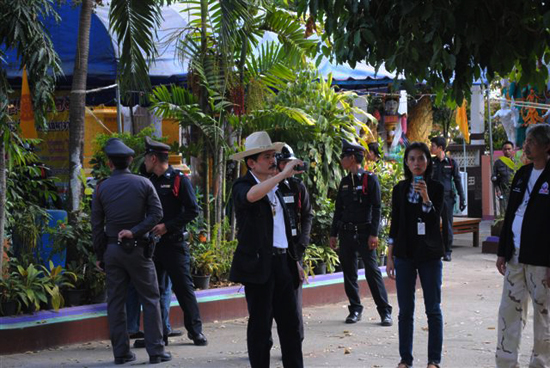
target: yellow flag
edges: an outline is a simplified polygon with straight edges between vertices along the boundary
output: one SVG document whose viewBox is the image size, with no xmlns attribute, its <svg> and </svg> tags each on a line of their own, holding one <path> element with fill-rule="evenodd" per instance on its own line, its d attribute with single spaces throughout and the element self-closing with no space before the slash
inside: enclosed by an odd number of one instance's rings
<svg viewBox="0 0 550 368">
<path fill-rule="evenodd" d="M 28 84 L 26 68 L 25 65 L 23 69 L 22 84 L 21 96 L 20 103 L 20 125 L 23 137 L 28 138 L 38 138 L 37 132 L 35 126 L 34 114 L 33 109 L 29 85 Z"/>
<path fill-rule="evenodd" d="M 466 110 L 466 100 L 463 100 L 463 102 L 462 106 L 457 109 L 456 114 L 456 121 L 457 125 L 462 133 L 464 138 L 467 143 L 470 143 L 470 136 L 469 132 L 467 115 Z"/>
</svg>

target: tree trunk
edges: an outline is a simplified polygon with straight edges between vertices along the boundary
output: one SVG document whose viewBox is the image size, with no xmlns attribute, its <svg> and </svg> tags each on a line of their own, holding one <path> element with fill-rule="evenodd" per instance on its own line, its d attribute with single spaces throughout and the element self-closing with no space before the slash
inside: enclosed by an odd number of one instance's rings
<svg viewBox="0 0 550 368">
<path fill-rule="evenodd" d="M 4 248 L 5 230 L 4 232 L 5 224 L 5 214 L 6 192 L 6 167 L 5 146 L 3 137 L 0 136 L 0 201 L 0 261 L 0 279 L 3 279 L 3 260 Z"/>
<path fill-rule="evenodd" d="M 210 160 L 211 156 L 208 151 L 207 143 L 203 151 L 204 157 L 205 172 L 206 176 L 204 182 L 204 204 L 203 211 L 208 239 L 210 239 L 211 223 L 210 207 L 209 203 L 211 179 L 210 181 L 211 168 L 211 164 Z M 207 36 L 207 28 L 208 0 L 200 0 L 201 8 L 201 46 L 200 57 L 201 63 L 204 67 L 208 49 Z M 204 86 L 200 82 L 199 93 L 199 105 L 203 113 L 208 114 L 209 107 L 208 104 L 208 92 Z"/>
<path fill-rule="evenodd" d="M 412 142 L 416 141 L 421 142 L 427 142 L 430 133 L 432 129 L 433 119 L 432 102 L 430 97 L 425 96 L 420 99 L 417 105 L 412 108 L 409 114 L 408 122 L 407 138 Z"/>
<path fill-rule="evenodd" d="M 215 211 L 215 223 L 220 225 L 220 230 L 218 233 L 218 238 L 217 240 L 219 244 L 223 235 L 223 227 L 221 226 L 223 217 L 223 184 L 225 162 L 224 161 L 224 149 L 220 139 L 220 145 L 218 149 L 216 160 L 217 160 L 216 164 L 215 177 L 215 192 L 214 194 L 216 199 L 215 202 L 216 206 Z"/>
<path fill-rule="evenodd" d="M 69 151 L 70 157 L 70 177 L 69 188 L 70 202 L 68 208 L 70 212 L 74 212 L 78 210 L 80 205 L 82 186 L 80 182 L 79 177 L 82 168 L 84 139 L 85 117 L 85 94 L 87 78 L 89 47 L 90 32 L 92 9 L 93 4 L 92 0 L 83 0 L 80 13 L 77 46 L 70 99 Z"/>
</svg>

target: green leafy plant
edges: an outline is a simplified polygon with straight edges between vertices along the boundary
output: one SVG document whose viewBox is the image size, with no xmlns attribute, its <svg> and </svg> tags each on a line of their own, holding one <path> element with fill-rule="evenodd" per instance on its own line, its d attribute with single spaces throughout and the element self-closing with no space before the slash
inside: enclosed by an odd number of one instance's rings
<svg viewBox="0 0 550 368">
<path fill-rule="evenodd" d="M 36 311 L 40 310 L 40 303 L 48 304 L 47 296 L 48 294 L 46 287 L 48 280 L 44 278 L 43 272 L 39 270 L 31 263 L 27 268 L 17 264 L 17 270 L 10 275 L 20 282 L 20 289 L 18 292 L 18 297 L 24 305 L 32 310 Z"/>
<path fill-rule="evenodd" d="M 21 303 L 19 296 L 23 290 L 23 286 L 20 279 L 15 277 L 8 277 L 4 279 L 0 279 L 0 301 L 3 303 L 12 302 L 16 302 L 18 306 L 18 309 L 20 309 Z"/>
<path fill-rule="evenodd" d="M 110 176 L 110 170 L 107 164 L 107 157 L 104 152 L 105 145 L 110 138 L 119 138 L 129 147 L 135 151 L 134 159 L 130 166 L 130 170 L 134 173 L 138 173 L 144 158 L 143 155 L 145 151 L 145 136 L 154 137 L 155 130 L 153 126 L 142 129 L 139 133 L 134 134 L 126 133 L 101 134 L 97 135 L 94 141 L 95 145 L 94 155 L 90 161 L 92 165 L 92 176 L 96 179 L 100 180 Z M 166 141 L 167 138 L 154 138 L 155 140 L 162 141 Z"/>
<path fill-rule="evenodd" d="M 335 207 L 335 201 L 327 197 L 316 198 L 314 203 L 312 228 L 310 233 L 311 243 L 322 245 L 328 245 L 328 240 L 332 224 Z"/>
<path fill-rule="evenodd" d="M 86 286 L 86 273 L 88 268 L 88 264 L 84 263 L 84 264 L 79 263 L 75 261 L 72 261 L 67 264 L 66 269 L 69 272 L 74 275 L 74 289 L 84 289 Z"/>
<path fill-rule="evenodd" d="M 76 282 L 77 277 L 73 272 L 67 271 L 60 265 L 56 266 L 50 260 L 48 267 L 42 266 L 44 276 L 48 281 L 44 286 L 50 297 L 51 304 L 55 311 L 64 306 L 64 299 L 62 293 L 64 289 L 74 288 L 73 282 Z"/>
<path fill-rule="evenodd" d="M 310 190 L 311 198 L 324 198 L 337 189 L 343 174 L 340 164 L 340 157 L 342 139 L 355 139 L 366 146 L 366 142 L 357 134 L 358 129 L 369 132 L 369 127 L 357 119 L 355 115 L 363 115 L 370 119 L 375 121 L 374 117 L 353 106 L 353 102 L 358 96 L 351 92 L 338 93 L 332 83 L 331 75 L 326 81 L 312 65 L 296 72 L 296 77 L 290 82 L 275 96 L 265 99 L 263 109 L 255 111 L 247 118 L 246 125 L 243 129 L 243 134 L 258 130 L 267 130 L 274 141 L 283 141 L 292 146 L 297 156 L 311 163 L 310 168 L 303 176 L 304 183 Z M 284 106 L 286 112 L 274 110 L 274 106 Z M 290 112 L 303 115 L 302 119 L 290 114 Z"/>
<path fill-rule="evenodd" d="M 401 180 L 404 179 L 402 158 L 404 150 L 398 153 L 396 161 L 383 161 L 374 167 L 374 172 L 378 177 L 381 190 L 381 219 L 379 235 L 379 245 L 377 249 L 378 256 L 386 255 L 387 251 L 389 232 L 391 220 L 392 198 L 393 187 Z"/>
<path fill-rule="evenodd" d="M 191 268 L 192 274 L 205 276 L 215 274 L 213 273 L 217 272 L 220 266 L 217 255 L 215 254 L 214 250 L 210 249 L 209 244 L 196 244 L 191 251 Z"/>
<path fill-rule="evenodd" d="M 304 270 L 310 275 L 314 275 L 313 268 L 319 263 L 323 263 L 326 265 L 328 273 L 332 273 L 335 271 L 335 267 L 340 263 L 337 253 L 327 245 L 323 246 L 318 246 L 314 244 L 310 244 L 306 249 L 304 257 Z"/>
</svg>

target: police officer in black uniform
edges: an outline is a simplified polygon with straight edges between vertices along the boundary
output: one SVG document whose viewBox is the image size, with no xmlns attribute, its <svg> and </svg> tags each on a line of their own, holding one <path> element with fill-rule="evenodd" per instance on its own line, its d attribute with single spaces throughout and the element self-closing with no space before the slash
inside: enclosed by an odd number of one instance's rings
<svg viewBox="0 0 550 368">
<path fill-rule="evenodd" d="M 339 256 L 343 271 L 345 291 L 350 302 L 349 309 L 349 314 L 345 321 L 347 323 L 355 323 L 361 320 L 363 307 L 360 300 L 358 282 L 358 276 L 357 253 L 361 256 L 365 265 L 365 275 L 379 314 L 382 326 L 391 326 L 393 322 L 391 316 L 392 308 L 388 301 L 387 293 L 383 281 L 381 273 L 378 267 L 376 249 L 378 245 L 378 236 L 381 213 L 381 194 L 380 187 L 377 177 L 373 173 L 364 171 L 361 166 L 364 158 L 365 150 L 362 146 L 343 140 L 341 159 L 342 167 L 350 173 L 342 179 L 339 187 L 335 205 L 335 211 L 330 236 L 330 245 L 333 249 L 337 248 L 337 235 L 340 243 Z"/>
<path fill-rule="evenodd" d="M 514 147 L 513 143 L 509 141 L 505 141 L 502 146 L 503 156 L 498 158 L 494 163 L 493 170 L 493 175 L 491 178 L 500 207 L 499 211 L 501 215 L 505 215 L 508 202 L 511 180 L 515 173 L 516 167 L 514 159 Z"/>
<path fill-rule="evenodd" d="M 298 178 L 292 176 L 279 183 L 278 188 L 282 195 L 289 213 L 293 246 L 295 247 L 297 258 L 302 265 L 305 250 L 309 243 L 313 216 L 308 192 L 303 182 Z M 282 148 L 280 153 L 276 153 L 277 166 L 281 173 L 288 162 L 297 159 L 292 149 L 289 145 L 285 144 Z M 300 335 L 303 342 L 304 334 L 302 308 L 302 283 L 296 290 L 296 299 L 300 324 Z"/>
<path fill-rule="evenodd" d="M 446 145 L 446 140 L 442 137 L 434 137 L 431 140 L 430 152 L 436 156 L 432 158 L 433 165 L 432 178 L 437 181 L 441 182 L 444 186 L 444 198 L 443 207 L 441 212 L 443 241 L 445 248 L 445 255 L 443 258 L 444 261 L 450 262 L 451 258 L 453 238 L 453 215 L 454 205 L 456 201 L 456 194 L 452 186 L 453 181 L 460 199 L 459 207 L 462 212 L 466 207 L 464 193 L 460 177 L 457 163 L 453 158 L 447 157 L 445 153 Z"/>
<path fill-rule="evenodd" d="M 161 295 L 164 293 L 165 277 L 169 276 L 173 284 L 173 289 L 184 315 L 184 325 L 187 330 L 189 338 L 198 346 L 205 346 L 208 342 L 202 331 L 202 323 L 190 271 L 190 257 L 188 245 L 184 239 L 185 226 L 198 216 L 199 210 L 194 191 L 189 179 L 180 171 L 174 169 L 168 162 L 169 146 L 163 143 L 153 141 L 150 137 L 146 137 L 146 153 L 144 162 L 146 170 L 150 175 L 150 179 L 160 198 L 165 217 L 152 229 L 152 233 L 159 238 L 154 257 Z M 169 332 L 164 325 L 165 342 Z"/>
<path fill-rule="evenodd" d="M 116 365 L 136 360 L 135 355 L 130 351 L 129 338 L 126 326 L 125 303 L 128 285 L 131 280 L 140 296 L 144 310 L 144 322 L 146 347 L 152 364 L 171 360 L 171 355 L 164 350 L 157 277 L 152 259 L 152 247 L 146 236 L 162 217 L 163 213 L 159 198 L 151 182 L 145 178 L 131 174 L 128 168 L 135 152 L 117 138 L 112 138 L 106 143 L 105 152 L 109 159 L 108 164 L 112 171 L 111 176 L 97 185 L 92 202 L 92 215 L 91 220 L 94 249 L 98 259 L 98 268 L 104 261 L 108 298 L 108 319 L 111 339 Z"/>
</svg>

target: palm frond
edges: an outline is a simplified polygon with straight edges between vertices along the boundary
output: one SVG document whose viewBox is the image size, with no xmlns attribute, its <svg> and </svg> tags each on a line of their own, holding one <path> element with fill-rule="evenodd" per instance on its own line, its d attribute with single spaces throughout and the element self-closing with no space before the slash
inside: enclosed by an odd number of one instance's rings
<svg viewBox="0 0 550 368">
<path fill-rule="evenodd" d="M 247 119 L 247 125 L 254 126 L 254 130 L 263 130 L 270 131 L 276 129 L 289 130 L 302 129 L 306 126 L 314 126 L 315 124 L 311 116 L 306 113 L 302 109 L 289 107 L 280 105 L 275 105 L 269 110 L 255 110 Z M 245 133 L 246 129 L 242 132 Z"/>
<path fill-rule="evenodd" d="M 193 125 L 200 129 L 204 134 L 209 144 L 220 141 L 219 137 L 223 136 L 223 130 L 217 125 L 217 121 L 211 116 L 202 111 L 195 96 L 187 89 L 173 85 L 169 88 L 163 85 L 154 88 L 151 97 L 151 111 L 157 116 L 164 118 L 177 120 L 181 126 L 185 127 Z"/>
<path fill-rule="evenodd" d="M 160 25 L 162 18 L 160 4 L 156 1 L 128 0 L 112 0 L 109 13 L 110 29 L 115 32 L 120 51 L 119 70 L 119 77 L 123 91 L 136 90 L 149 91 L 151 86 L 148 71 L 148 62 L 154 60 L 157 51 L 154 41 L 156 38 L 156 30 Z"/>
<path fill-rule="evenodd" d="M 278 34 L 279 40 L 283 46 L 287 56 L 292 63 L 303 64 L 306 62 L 306 56 L 314 57 L 317 46 L 317 41 L 305 38 L 305 31 L 295 14 L 279 9 L 269 9 L 266 15 L 263 29 L 271 31 Z"/>
<path fill-rule="evenodd" d="M 288 65 L 288 60 L 282 46 L 276 41 L 261 44 L 258 57 L 253 54 L 246 60 L 247 72 L 247 78 L 261 80 L 264 86 L 270 92 L 284 88 L 287 82 L 295 79 L 295 73 Z"/>
</svg>

